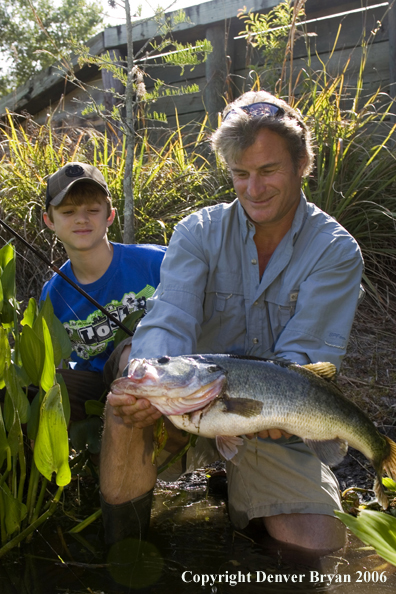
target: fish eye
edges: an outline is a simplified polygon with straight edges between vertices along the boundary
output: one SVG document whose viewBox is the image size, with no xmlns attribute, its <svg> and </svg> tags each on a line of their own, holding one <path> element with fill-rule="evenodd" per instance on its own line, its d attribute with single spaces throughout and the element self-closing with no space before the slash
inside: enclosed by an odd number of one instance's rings
<svg viewBox="0 0 396 594">
<path fill-rule="evenodd" d="M 220 367 L 216 365 L 211 365 L 206 368 L 207 372 L 212 373 L 220 370 Z"/>
<path fill-rule="evenodd" d="M 164 356 L 160 358 L 157 361 L 157 363 L 162 364 L 160 365 L 168 363 L 170 361 L 170 357 L 166 356 Z"/>
</svg>

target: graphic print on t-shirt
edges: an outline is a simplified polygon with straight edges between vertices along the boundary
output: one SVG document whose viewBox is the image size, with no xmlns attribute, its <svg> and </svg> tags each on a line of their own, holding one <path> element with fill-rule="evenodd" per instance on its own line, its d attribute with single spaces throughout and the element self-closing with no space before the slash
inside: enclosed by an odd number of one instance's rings
<svg viewBox="0 0 396 594">
<path fill-rule="evenodd" d="M 103 314 L 100 310 L 96 310 L 89 315 L 86 320 L 72 320 L 63 323 L 73 345 L 73 349 L 80 358 L 87 360 L 105 351 L 109 342 L 113 341 L 118 326 Z M 121 301 L 113 300 L 104 306 L 105 309 L 121 322 L 131 313 L 138 310 L 146 310 L 146 300 L 154 294 L 155 290 L 152 286 L 148 285 L 136 295 L 133 291 L 124 294 Z"/>
</svg>

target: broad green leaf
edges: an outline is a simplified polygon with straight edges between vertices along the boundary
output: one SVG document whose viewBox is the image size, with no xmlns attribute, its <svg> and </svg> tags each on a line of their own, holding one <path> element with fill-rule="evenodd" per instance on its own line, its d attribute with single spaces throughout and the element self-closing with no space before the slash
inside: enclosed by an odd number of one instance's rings
<svg viewBox="0 0 396 594">
<path fill-rule="evenodd" d="M 85 411 L 87 415 L 91 415 L 102 416 L 104 412 L 105 404 L 96 400 L 87 400 L 85 403 Z"/>
<path fill-rule="evenodd" d="M 52 304 L 48 295 L 47 295 L 46 300 L 41 304 L 39 313 L 34 324 L 33 328 L 37 333 L 40 338 L 43 338 L 42 333 L 42 325 L 41 320 L 45 319 L 46 322 L 51 335 L 54 354 L 54 361 L 56 366 L 59 366 L 62 359 L 66 359 L 70 356 L 72 348 L 69 337 L 63 325 L 54 313 Z"/>
<path fill-rule="evenodd" d="M 17 413 L 14 414 L 13 422 L 9 430 L 8 435 L 8 443 L 10 448 L 11 454 L 14 457 L 18 455 L 20 440 L 22 436 L 22 431 L 20 421 Z"/>
<path fill-rule="evenodd" d="M 53 312 L 52 304 L 48 296 L 45 301 L 40 303 L 39 313 L 33 325 L 33 329 L 41 340 L 44 340 L 43 333 L 43 328 L 42 319 L 44 318 L 49 328 L 52 324 Z"/>
<path fill-rule="evenodd" d="M 11 243 L 7 243 L 4 247 L 0 249 L 0 269 L 4 269 L 9 262 L 14 259 L 14 249 Z"/>
<path fill-rule="evenodd" d="M 0 469 L 1 469 L 4 461 L 7 457 L 7 453 L 10 449 L 7 438 L 4 422 L 2 414 L 1 407 L 0 408 Z"/>
<path fill-rule="evenodd" d="M 15 366 L 12 363 L 6 370 L 4 376 L 6 386 L 5 411 L 5 417 L 6 427 L 10 428 L 10 420 L 13 419 L 14 411 L 17 413 L 21 423 L 26 423 L 28 420 L 30 405 L 27 397 L 20 385 L 18 379 Z"/>
<path fill-rule="evenodd" d="M 4 294 L 1 279 L 1 273 L 2 271 L 0 267 L 0 313 L 2 312 L 4 299 Z"/>
<path fill-rule="evenodd" d="M 5 524 L 7 535 L 11 536 L 14 532 L 20 528 L 20 524 L 26 516 L 27 512 L 27 506 L 14 497 L 7 485 L 4 482 L 1 489 L 1 494 L 3 501 L 3 505 L 5 513 Z"/>
<path fill-rule="evenodd" d="M 6 367 L 10 365 L 11 361 L 11 351 L 6 330 L 0 325 L 0 354 L 1 352 L 0 361 L 0 389 L 2 389 L 5 385 L 4 379 L 4 375 Z"/>
<path fill-rule="evenodd" d="M 11 324 L 14 320 L 14 310 L 17 306 L 16 298 L 15 271 L 15 259 L 11 259 L 6 265 L 3 271 L 1 279 L 3 295 L 3 304 L 1 314 L 1 320 L 3 324 Z"/>
<path fill-rule="evenodd" d="M 40 408 L 40 417 L 39 426 L 34 449 L 34 460 L 39 471 L 50 481 L 53 473 L 56 472 L 56 482 L 58 486 L 65 486 L 71 481 L 71 474 L 68 460 L 69 454 L 69 448 L 67 428 L 63 411 L 61 395 L 61 390 L 59 384 L 55 384 L 45 395 Z"/>
<path fill-rule="evenodd" d="M 55 372 L 54 355 L 52 341 L 51 337 L 46 320 L 42 317 L 43 336 L 45 351 L 44 363 L 40 381 L 41 388 L 47 393 L 54 384 L 55 376 Z"/>
<path fill-rule="evenodd" d="M 33 385 L 39 386 L 45 358 L 45 349 L 43 340 L 41 340 L 37 334 L 29 325 L 25 325 L 22 330 L 20 344 L 20 350 L 23 366 L 30 378 Z"/>
<path fill-rule="evenodd" d="M 54 351 L 55 365 L 58 366 L 60 365 L 62 359 L 67 359 L 70 357 L 72 350 L 72 345 L 68 334 L 65 328 L 59 319 L 54 315 L 50 329 L 51 334 L 54 345 Z"/>
<path fill-rule="evenodd" d="M 21 325 L 23 326 L 27 325 L 32 328 L 32 327 L 37 316 L 37 306 L 36 302 L 34 298 L 30 298 L 27 308 L 25 310 L 23 318 L 21 321 Z"/>
<path fill-rule="evenodd" d="M 390 478 L 388 477 L 384 477 L 383 479 L 382 477 L 382 482 L 386 489 L 387 489 L 391 491 L 396 491 L 396 482 Z"/>
<path fill-rule="evenodd" d="M 61 389 L 61 395 L 63 408 L 65 419 L 66 424 L 68 427 L 71 413 L 70 406 L 70 402 L 67 387 L 63 377 L 60 373 L 56 373 L 56 380 L 59 384 Z"/>
<path fill-rule="evenodd" d="M 22 366 L 17 365 L 16 364 L 15 369 L 19 384 L 22 388 L 26 388 L 32 384 L 31 380 L 22 364 L 22 360 L 21 359 L 21 364 Z"/>
<path fill-rule="evenodd" d="M 366 544 L 374 547 L 377 553 L 387 561 L 396 566 L 396 518 L 382 512 L 367 510 L 362 510 L 357 518 L 343 512 L 335 511 L 336 516 L 359 538 Z"/>
<path fill-rule="evenodd" d="M 36 439 L 39 426 L 40 414 L 40 410 L 42 398 L 40 391 L 38 391 L 30 405 L 30 411 L 29 418 L 27 426 L 27 433 L 29 439 L 35 441 Z"/>
</svg>

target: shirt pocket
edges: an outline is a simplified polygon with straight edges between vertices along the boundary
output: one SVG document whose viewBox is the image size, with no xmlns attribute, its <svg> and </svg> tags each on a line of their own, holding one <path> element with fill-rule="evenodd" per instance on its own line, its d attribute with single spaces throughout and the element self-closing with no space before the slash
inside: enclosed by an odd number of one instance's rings
<svg viewBox="0 0 396 594">
<path fill-rule="evenodd" d="M 298 290 L 295 290 L 283 295 L 279 295 L 274 299 L 268 298 L 268 306 L 273 334 L 276 340 L 280 333 L 295 313 L 298 294 Z"/>
<path fill-rule="evenodd" d="M 204 306 L 204 318 L 202 326 L 203 334 L 206 343 L 212 352 L 243 352 L 246 329 L 246 318 L 242 276 L 236 273 L 217 273 L 215 277 L 208 283 L 205 295 Z"/>
</svg>

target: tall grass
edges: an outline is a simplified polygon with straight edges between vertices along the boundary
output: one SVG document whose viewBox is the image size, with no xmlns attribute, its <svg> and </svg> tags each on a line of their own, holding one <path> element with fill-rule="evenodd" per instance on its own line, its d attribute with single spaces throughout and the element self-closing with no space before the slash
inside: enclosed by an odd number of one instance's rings
<svg viewBox="0 0 396 594">
<path fill-rule="evenodd" d="M 72 134 L 55 132 L 50 119 L 45 125 L 39 126 L 31 119 L 20 121 L 9 113 L 6 123 L 0 130 L 0 216 L 29 242 L 42 250 L 59 266 L 66 258 L 62 246 L 42 222 L 47 177 L 69 161 L 90 162 L 101 170 L 109 186 L 118 215 L 109 232 L 110 239 L 121 242 L 123 233 L 123 176 L 125 168 L 125 144 L 115 144 L 105 136 L 93 130 L 77 130 Z M 231 187 L 225 171 L 214 168 L 205 156 L 208 152 L 204 121 L 197 129 L 194 135 L 189 134 L 190 141 L 186 144 L 184 130 L 180 125 L 168 134 L 161 147 L 157 148 L 150 143 L 147 133 L 143 132 L 136 143 L 134 159 L 135 227 L 137 243 L 167 244 L 177 222 L 189 213 L 205 205 L 232 199 Z M 20 256 L 17 260 L 18 270 L 17 280 L 19 298 L 25 300 L 32 296 L 37 298 L 44 282 L 51 274 L 39 259 L 17 242 L 16 247 Z M 10 238 L 0 225 L 0 247 Z"/>
</svg>

